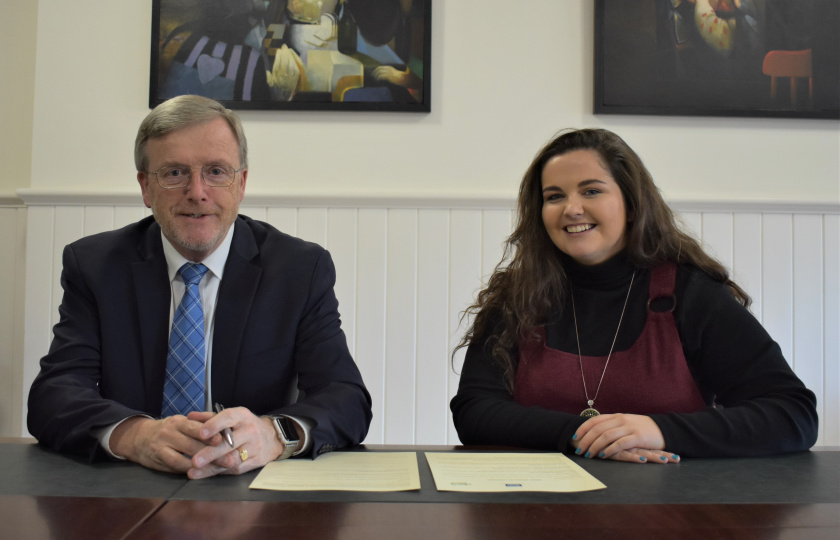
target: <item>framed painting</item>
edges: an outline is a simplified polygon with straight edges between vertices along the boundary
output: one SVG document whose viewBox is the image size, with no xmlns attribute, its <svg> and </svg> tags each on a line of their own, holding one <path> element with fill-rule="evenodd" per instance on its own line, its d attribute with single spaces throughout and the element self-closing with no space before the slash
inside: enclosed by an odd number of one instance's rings
<svg viewBox="0 0 840 540">
<path fill-rule="evenodd" d="M 215 99 L 234 109 L 384 111 L 430 112 L 431 0 L 153 0 L 149 106 L 153 107 L 175 95 L 198 94 Z"/>
<path fill-rule="evenodd" d="M 595 0 L 594 113 L 620 114 L 734 116 L 840 119 L 840 3 L 836 0 Z"/>
</svg>

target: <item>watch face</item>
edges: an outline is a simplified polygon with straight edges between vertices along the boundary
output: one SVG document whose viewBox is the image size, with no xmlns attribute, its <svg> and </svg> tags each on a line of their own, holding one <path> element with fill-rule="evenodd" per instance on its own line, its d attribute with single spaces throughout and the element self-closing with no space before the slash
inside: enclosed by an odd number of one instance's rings
<svg viewBox="0 0 840 540">
<path fill-rule="evenodd" d="M 299 435 L 298 437 L 297 431 L 294 426 L 294 422 L 286 417 L 276 417 L 276 421 L 282 432 L 286 440 L 290 442 L 294 442 L 299 440 Z"/>
</svg>

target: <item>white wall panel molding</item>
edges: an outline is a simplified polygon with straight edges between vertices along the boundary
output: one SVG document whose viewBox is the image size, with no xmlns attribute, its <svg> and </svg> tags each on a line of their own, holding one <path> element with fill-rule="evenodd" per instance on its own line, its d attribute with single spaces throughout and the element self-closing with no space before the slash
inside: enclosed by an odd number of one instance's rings
<svg viewBox="0 0 840 540">
<path fill-rule="evenodd" d="M 20 198 L 12 194 L 8 194 L 0 193 L 0 208 L 7 207 L 24 207 L 24 201 Z"/>
<path fill-rule="evenodd" d="M 755 213 L 771 214 L 776 213 L 819 214 L 840 214 L 840 202 L 811 201 L 747 200 L 742 201 L 732 200 L 667 200 L 673 210 L 680 213 L 691 212 Z"/>
<path fill-rule="evenodd" d="M 438 196 L 422 193 L 390 196 L 386 194 L 362 195 L 357 193 L 322 195 L 285 193 L 281 194 L 261 193 L 248 191 L 245 202 L 248 207 L 275 207 L 292 208 L 323 207 L 336 208 L 474 209 L 483 210 L 515 208 L 515 196 L 477 196 L 473 194 Z M 773 213 L 822 214 L 840 214 L 840 202 L 811 201 L 747 200 L 686 200 L 675 199 L 667 201 L 676 212 Z M 142 199 L 139 191 L 106 193 L 80 190 L 54 190 L 26 188 L 17 191 L 17 198 L 7 199 L 23 201 L 29 206 L 52 205 L 109 206 L 142 205 Z"/>
<path fill-rule="evenodd" d="M 360 206 L 325 204 L 331 199 L 312 197 L 296 207 L 281 198 L 249 196 L 241 212 L 270 223 L 288 233 L 324 245 L 332 254 L 337 270 L 336 293 L 348 342 L 372 396 L 374 415 L 367 443 L 458 444 L 447 404 L 457 390 L 463 349 L 451 361 L 450 354 L 466 329 L 459 318 L 499 261 L 514 220 L 513 201 L 471 208 L 462 200 L 354 199 Z M 793 368 L 818 395 L 821 426 L 818 444 L 840 446 L 840 207 L 830 204 L 749 204 L 736 211 L 712 202 L 675 205 L 683 222 L 729 269 L 754 300 L 752 311 L 778 342 Z M 6 248 L 18 262 L 0 264 L 0 300 L 17 302 L 25 295 L 25 308 L 0 315 L 11 320 L 15 337 L 26 329 L 18 347 L 9 349 L 1 339 L 0 371 L 11 375 L 14 387 L 8 393 L 0 385 L 0 434 L 19 435 L 24 428 L 26 396 L 42 355 L 47 351 L 62 292 L 59 282 L 62 248 L 77 238 L 133 222 L 149 213 L 134 195 L 106 205 L 109 195 L 93 201 L 71 197 L 58 204 L 41 195 L 22 194 L 30 208 L 0 207 L 0 219 L 6 228 L 18 227 L 17 240 Z"/>
<path fill-rule="evenodd" d="M 249 192 L 246 193 L 245 204 L 250 207 L 256 206 L 275 207 L 308 208 L 314 207 L 347 208 L 431 209 L 465 209 L 512 208 L 515 204 L 515 198 L 506 196 L 476 196 L 472 194 L 466 195 L 439 196 L 426 193 L 391 195 L 386 194 L 366 195 L 357 193 L 320 195 L 286 193 L 278 194 Z M 17 191 L 18 197 L 28 205 L 71 205 L 94 206 L 135 205 L 143 204 L 139 190 L 130 192 L 98 192 L 78 190 L 54 190 L 25 188 Z"/>
</svg>

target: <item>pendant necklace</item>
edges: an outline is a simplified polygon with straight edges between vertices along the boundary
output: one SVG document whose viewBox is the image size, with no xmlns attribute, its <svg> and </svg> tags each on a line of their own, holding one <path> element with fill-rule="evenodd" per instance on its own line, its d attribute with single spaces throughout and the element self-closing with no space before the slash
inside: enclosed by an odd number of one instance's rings
<svg viewBox="0 0 840 540">
<path fill-rule="evenodd" d="M 587 400 L 588 407 L 581 412 L 579 415 L 588 418 L 601 415 L 594 407 L 594 403 L 600 390 L 601 385 L 609 363 L 611 356 L 620 328 L 632 288 L 636 272 L 634 270 L 625 300 L 614 339 L 611 346 L 599 383 L 594 396 L 590 399 L 588 393 L 583 368 L 581 352 L 573 291 L 570 290 L 573 308 L 573 313 L 578 351 L 578 353 L 585 396 Z"/>
</svg>

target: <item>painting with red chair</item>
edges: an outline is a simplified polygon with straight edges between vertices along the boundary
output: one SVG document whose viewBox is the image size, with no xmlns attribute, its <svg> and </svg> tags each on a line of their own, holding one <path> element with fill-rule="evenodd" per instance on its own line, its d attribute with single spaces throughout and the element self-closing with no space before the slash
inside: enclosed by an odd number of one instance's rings
<svg viewBox="0 0 840 540">
<path fill-rule="evenodd" d="M 597 0 L 595 38 L 595 112 L 600 113 L 827 118 L 840 118 L 840 3 L 836 0 Z"/>
</svg>

